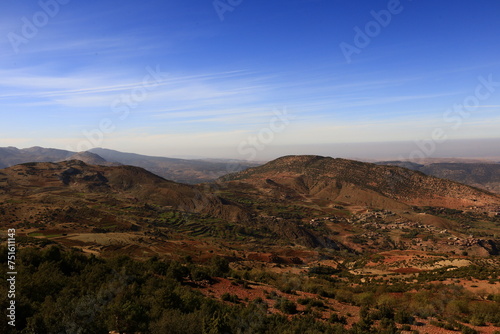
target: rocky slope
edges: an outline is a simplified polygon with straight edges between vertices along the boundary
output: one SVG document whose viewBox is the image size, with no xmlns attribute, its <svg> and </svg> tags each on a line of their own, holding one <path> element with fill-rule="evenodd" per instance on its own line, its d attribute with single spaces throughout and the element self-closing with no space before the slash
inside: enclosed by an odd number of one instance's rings
<svg viewBox="0 0 500 334">
<path fill-rule="evenodd" d="M 393 166 L 385 166 L 349 160 L 317 156 L 287 156 L 275 160 L 259 167 L 248 169 L 239 173 L 231 174 L 220 179 L 221 182 L 246 183 L 274 196 L 286 198 L 317 198 L 335 202 L 347 202 L 352 204 L 367 205 L 388 209 L 396 207 L 400 208 L 404 205 L 437 206 L 452 208 L 461 208 L 475 206 L 487 207 L 499 205 L 500 197 L 482 190 L 474 188 L 455 182 L 426 175 L 420 172 Z"/>
<path fill-rule="evenodd" d="M 7 203 L 11 202 L 17 205 L 10 205 L 11 219 L 27 219 L 47 207 L 51 209 L 72 206 L 91 206 L 94 201 L 115 202 L 117 207 L 123 206 L 131 203 L 135 204 L 140 203 L 167 207 L 184 212 L 204 214 L 225 219 L 231 221 L 245 218 L 245 212 L 238 207 L 213 195 L 204 192 L 196 187 L 166 180 L 141 168 L 130 166 L 115 166 L 109 167 L 88 165 L 80 160 L 73 160 L 57 163 L 27 163 L 0 170 L 0 200 Z"/>
<path fill-rule="evenodd" d="M 469 162 L 465 163 L 457 162 L 419 164 L 406 161 L 386 161 L 382 162 L 377 162 L 377 164 L 398 166 L 422 172 L 428 175 L 451 180 L 499 194 L 500 194 L 500 163 L 475 163 Z"/>
</svg>

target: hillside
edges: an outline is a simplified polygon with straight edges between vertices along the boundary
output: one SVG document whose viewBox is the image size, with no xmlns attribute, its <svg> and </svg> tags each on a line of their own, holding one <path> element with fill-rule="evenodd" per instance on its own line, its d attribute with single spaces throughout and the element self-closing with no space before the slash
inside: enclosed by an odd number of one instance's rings
<svg viewBox="0 0 500 334">
<path fill-rule="evenodd" d="M 252 212 L 229 200 L 214 195 L 209 186 L 193 186 L 166 180 L 141 168 L 129 166 L 92 166 L 78 160 L 71 160 L 58 163 L 28 163 L 14 166 L 0 171 L 0 199 L 4 204 L 1 212 L 3 221 L 12 223 L 23 222 L 27 226 L 41 227 L 48 221 L 54 228 L 55 234 L 60 234 L 60 228 L 68 223 L 79 222 L 78 233 L 85 231 L 126 232 L 141 230 L 146 233 L 163 235 L 158 228 L 162 228 L 171 233 L 177 233 L 181 230 L 189 233 L 196 233 L 199 229 L 201 235 L 213 235 L 238 238 L 243 237 L 253 239 L 258 236 L 262 242 L 274 243 L 276 239 L 281 239 L 285 242 L 292 240 L 309 247 L 325 246 L 339 248 L 334 242 L 294 224 L 285 222 L 271 222 L 253 217 Z"/>
<path fill-rule="evenodd" d="M 109 167 L 88 165 L 81 161 L 72 160 L 58 163 L 27 163 L 0 170 L 0 198 L 5 203 L 16 203 L 3 205 L 3 219 L 9 221 L 27 221 L 46 215 L 45 210 L 53 212 L 56 208 L 66 210 L 71 207 L 75 212 L 84 211 L 79 218 L 85 220 L 87 216 L 90 221 L 99 220 L 98 212 L 107 215 L 104 211 L 94 209 L 107 205 L 116 210 L 131 203 L 148 204 L 171 208 L 183 212 L 205 214 L 230 220 L 238 220 L 243 213 L 237 206 L 231 205 L 212 195 L 203 193 L 195 187 L 166 180 L 141 168 L 130 166 L 119 166 Z M 111 220 L 120 221 L 124 224 L 130 219 L 116 217 Z M 97 216 L 88 215 L 89 212 L 95 212 Z M 117 216 L 119 212 L 111 212 Z"/>
<path fill-rule="evenodd" d="M 432 164 L 424 166 L 419 170 L 425 174 L 448 179 L 490 191 L 495 193 L 500 194 L 500 164 L 478 164 L 476 163 L 472 164 L 450 163 L 441 163 L 437 164 Z"/>
<path fill-rule="evenodd" d="M 500 194 L 500 163 L 457 162 L 435 163 L 421 164 L 405 161 L 382 161 L 375 164 L 398 166 L 418 171 L 428 175 L 451 180 L 499 194 Z"/>
<path fill-rule="evenodd" d="M 223 177 L 221 181 L 225 182 L 229 181 L 247 183 L 275 195 L 302 198 L 313 198 L 327 200 L 334 202 L 345 202 L 358 205 L 369 205 L 375 207 L 388 209 L 397 207 L 401 208 L 402 204 L 422 206 L 441 206 L 449 208 L 463 208 L 473 206 L 481 206 L 488 207 L 498 205 L 500 197 L 496 195 L 455 182 L 426 175 L 422 173 L 394 166 L 385 166 L 349 160 L 315 156 L 289 156 L 277 159 L 262 166 L 250 169 Z"/>
<path fill-rule="evenodd" d="M 383 166 L 349 160 L 317 156 L 285 156 L 258 167 L 225 176 L 218 180 L 217 188 L 220 196 L 224 196 L 271 220 L 275 219 L 289 221 L 316 231 L 344 246 L 360 252 L 375 252 L 397 248 L 425 251 L 440 249 L 457 252 L 467 250 L 478 255 L 497 254 L 500 247 L 498 221 L 500 209 L 500 196 L 451 181 L 437 178 L 404 168 L 392 166 Z"/>
</svg>

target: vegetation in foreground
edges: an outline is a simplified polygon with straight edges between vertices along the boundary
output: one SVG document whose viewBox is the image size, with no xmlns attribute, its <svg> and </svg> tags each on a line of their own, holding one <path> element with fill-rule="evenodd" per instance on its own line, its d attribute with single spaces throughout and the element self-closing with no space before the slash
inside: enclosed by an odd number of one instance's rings
<svg viewBox="0 0 500 334">
<path fill-rule="evenodd" d="M 352 284 L 336 279 L 316 268 L 307 275 L 291 275 L 285 280 L 280 276 L 254 271 L 243 272 L 231 269 L 227 259 L 215 256 L 209 265 L 196 265 L 188 257 L 183 262 L 164 260 L 155 257 L 143 262 L 126 257 L 104 259 L 86 255 L 76 250 L 64 250 L 58 246 L 49 246 L 42 250 L 35 248 L 21 248 L 18 255 L 17 328 L 13 331 L 2 321 L 0 331 L 5 333 L 106 333 L 113 330 L 122 333 L 366 333 L 394 333 L 419 327 L 429 322 L 432 326 L 467 333 L 478 332 L 471 326 L 500 325 L 500 294 L 490 294 L 484 300 L 456 285 L 423 283 L 390 285 L 385 282 L 371 282 L 367 284 Z M 213 282 L 215 277 L 229 277 L 242 284 L 259 281 L 275 286 L 281 293 L 271 292 L 267 299 L 241 300 L 235 295 L 225 294 L 219 301 L 206 296 L 198 288 L 200 282 Z M 359 314 L 343 316 L 329 306 L 331 300 L 355 306 Z M 310 298 L 294 298 L 299 290 L 312 294 Z M 0 259 L 6 259 L 6 248 L 2 248 Z M 7 309 L 6 300 L 2 300 L 1 307 Z M 1 294 L 7 294 L 3 284 Z"/>
</svg>

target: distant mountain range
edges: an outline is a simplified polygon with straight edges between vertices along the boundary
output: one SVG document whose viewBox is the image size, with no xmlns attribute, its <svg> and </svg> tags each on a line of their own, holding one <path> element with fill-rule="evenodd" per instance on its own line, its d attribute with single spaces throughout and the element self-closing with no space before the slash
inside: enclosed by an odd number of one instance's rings
<svg viewBox="0 0 500 334">
<path fill-rule="evenodd" d="M 50 162 L 61 161 L 77 153 L 64 150 L 54 149 L 50 149 L 39 147 L 35 147 L 23 149 L 19 149 L 14 147 L 0 147 L 0 168 L 6 168 L 15 165 L 28 162 Z"/>
<path fill-rule="evenodd" d="M 165 178 L 173 181 L 193 184 L 212 181 L 231 172 L 256 166 L 257 164 L 251 163 L 244 161 L 229 160 L 225 161 L 195 160 L 181 159 L 162 157 L 155 157 L 129 153 L 125 153 L 108 149 L 96 148 L 89 151 L 98 155 L 108 161 L 117 162 L 126 165 L 141 167 L 149 171 Z"/>
<path fill-rule="evenodd" d="M 375 164 L 384 165 L 389 165 L 402 167 L 421 172 L 428 175 L 451 180 L 490 191 L 491 192 L 500 193 L 500 163 L 481 163 L 477 162 L 471 163 L 453 162 L 420 164 L 407 161 L 382 161 Z"/>
<path fill-rule="evenodd" d="M 25 149 L 20 149 L 13 147 L 0 148 L 0 168 L 5 168 L 24 163 L 31 162 L 57 162 L 71 160 L 80 160 L 88 164 L 93 165 L 113 166 L 114 165 L 129 165 L 143 168 L 164 178 L 178 182 L 193 184 L 212 181 L 223 175 L 250 167 L 256 166 L 256 164 L 244 161 L 228 160 L 191 160 L 149 156 L 130 153 L 125 153 L 108 149 L 96 148 L 89 151 L 80 153 L 56 149 L 38 147 L 34 147 Z"/>
</svg>

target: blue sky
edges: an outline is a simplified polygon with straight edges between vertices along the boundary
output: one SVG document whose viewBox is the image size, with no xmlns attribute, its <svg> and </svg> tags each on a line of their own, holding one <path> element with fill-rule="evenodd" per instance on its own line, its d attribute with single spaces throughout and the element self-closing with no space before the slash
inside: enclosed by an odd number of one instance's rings
<svg viewBox="0 0 500 334">
<path fill-rule="evenodd" d="M 471 2 L 417 0 L 385 1 L 312 0 L 262 1 L 237 0 L 141 1 L 82 1 L 54 0 L 30 1 L 4 0 L 0 6 L 0 108 L 3 114 L 0 146 L 30 147 L 34 145 L 76 150 L 97 146 L 133 152 L 166 156 L 194 156 L 266 159 L 290 152 L 290 147 L 303 147 L 297 153 L 318 153 L 314 148 L 345 143 L 409 142 L 424 155 L 431 156 L 444 141 L 500 138 L 500 2 L 482 0 Z M 398 154 L 411 155 L 411 146 Z M 453 106 L 470 103 L 467 109 Z"/>
</svg>

